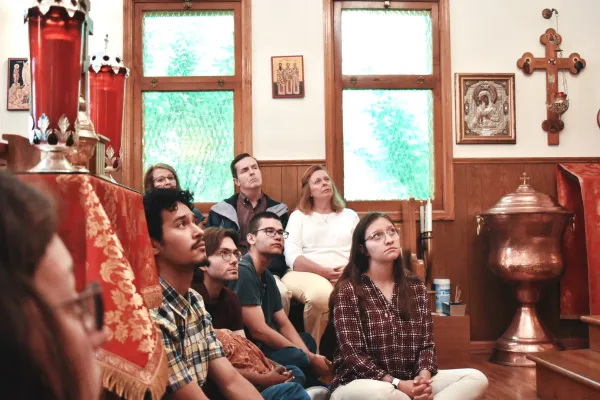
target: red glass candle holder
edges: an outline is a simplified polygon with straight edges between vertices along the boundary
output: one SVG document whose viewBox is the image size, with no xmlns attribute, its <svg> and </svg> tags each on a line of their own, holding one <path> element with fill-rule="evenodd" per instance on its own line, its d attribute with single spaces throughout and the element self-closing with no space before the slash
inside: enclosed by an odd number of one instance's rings
<svg viewBox="0 0 600 400">
<path fill-rule="evenodd" d="M 68 1 L 54 0 L 36 0 L 32 7 L 28 9 L 25 19 L 29 27 L 31 86 L 31 101 L 30 140 L 32 144 L 39 146 L 43 153 L 42 162 L 32 170 L 39 171 L 68 172 L 75 170 L 64 156 L 77 142 L 77 135 L 74 126 L 78 113 L 79 86 L 82 69 L 82 39 L 89 8 L 89 0 Z"/>
<path fill-rule="evenodd" d="M 105 53 L 96 53 L 92 58 L 89 73 L 89 91 L 90 117 L 96 129 L 96 133 L 107 137 L 110 141 L 105 150 L 106 170 L 110 172 L 118 170 L 122 164 L 121 144 L 126 80 L 129 75 L 129 70 L 124 66 L 121 57 L 112 57 Z"/>
</svg>

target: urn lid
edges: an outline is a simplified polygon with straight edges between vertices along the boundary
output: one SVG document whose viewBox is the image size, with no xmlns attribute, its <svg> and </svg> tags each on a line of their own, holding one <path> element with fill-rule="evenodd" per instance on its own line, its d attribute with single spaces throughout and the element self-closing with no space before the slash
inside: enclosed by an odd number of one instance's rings
<svg viewBox="0 0 600 400">
<path fill-rule="evenodd" d="M 130 71 L 124 64 L 121 56 L 114 54 L 110 54 L 108 51 L 108 33 L 105 38 L 105 48 L 104 52 L 98 52 L 94 54 L 91 58 L 91 62 L 89 70 L 90 72 L 92 71 L 96 73 L 100 72 L 103 66 L 106 66 L 111 68 L 115 74 L 123 73 L 128 79 Z"/>
<path fill-rule="evenodd" d="M 483 215 L 506 214 L 539 213 L 570 214 L 568 210 L 564 208 L 548 195 L 535 190 L 526 182 L 530 179 L 525 172 L 520 178 L 523 182 L 518 187 L 516 191 L 503 196 L 496 204 L 482 214 Z"/>
</svg>

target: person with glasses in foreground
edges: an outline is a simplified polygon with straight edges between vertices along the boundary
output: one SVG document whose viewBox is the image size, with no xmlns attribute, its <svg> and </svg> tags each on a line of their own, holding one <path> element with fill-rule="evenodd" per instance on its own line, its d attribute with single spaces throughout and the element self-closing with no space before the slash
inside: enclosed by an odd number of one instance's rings
<svg viewBox="0 0 600 400">
<path fill-rule="evenodd" d="M 106 341 L 107 336 L 103 329 L 102 299 L 99 285 L 92 284 L 80 293 L 76 292 L 72 258 L 57 233 L 57 218 L 53 202 L 35 189 L 6 173 L 0 173 L 0 319 L 2 323 L 0 327 L 0 385 L 2 389 L 2 398 L 29 400 L 77 400 L 84 399 L 97 400 L 101 393 L 101 371 L 94 352 Z"/>
<path fill-rule="evenodd" d="M 419 400 L 449 400 L 453 399 L 470 400 L 480 398 L 486 390 L 488 383 L 484 374 L 474 369 L 438 370 L 433 339 L 433 324 L 425 284 L 406 269 L 400 245 L 400 236 L 390 217 L 380 213 L 368 213 L 358 224 L 353 235 L 349 262 L 333 291 L 330 301 L 330 309 L 337 338 L 337 343 L 334 355 L 334 372 L 332 400 L 378 399 Z"/>
<path fill-rule="evenodd" d="M 273 365 L 264 355 L 245 335 L 240 302 L 235 293 L 225 286 L 229 282 L 238 278 L 238 262 L 242 255 L 238 248 L 238 235 L 234 230 L 219 228 L 207 228 L 204 232 L 207 260 L 196 270 L 192 287 L 202 296 L 207 310 L 210 314 L 217 338 L 222 344 L 227 358 L 240 374 L 258 388 L 265 399 L 309 400 L 309 396 L 302 386 L 306 380 L 304 374 L 297 367 Z M 213 400 L 218 400 L 222 398 L 216 390 L 213 382 L 209 379 L 203 387 L 206 395 Z"/>
<path fill-rule="evenodd" d="M 238 280 L 232 282 L 228 285 L 237 295 L 242 307 L 242 314 L 247 336 L 259 347 L 268 358 L 282 365 L 294 365 L 305 373 L 307 386 L 322 386 L 317 377 L 328 375 L 330 363 L 325 357 L 315 354 L 316 343 L 309 333 L 298 333 L 288 318 L 282 307 L 281 297 L 272 273 L 267 268 L 271 260 L 282 253 L 284 239 L 289 235 L 284 230 L 278 216 L 271 212 L 266 211 L 257 214 L 250 219 L 248 229 L 247 240 L 250 246 L 248 253 L 240 259 Z"/>
<path fill-rule="evenodd" d="M 286 239 L 284 252 L 287 265 L 292 269 L 283 276 L 282 281 L 292 293 L 294 299 L 304 304 L 304 329 L 312 335 L 316 343 L 320 342 L 328 320 L 328 301 L 334 285 L 348 262 L 350 252 L 352 233 L 359 219 L 356 212 L 347 208 L 333 181 L 325 169 L 319 165 L 308 167 L 301 180 L 301 189 L 298 209 L 291 214 L 287 227 L 290 236 Z"/>
<path fill-rule="evenodd" d="M 224 349 L 217 339 L 211 322 L 211 318 L 205 308 L 202 297 L 194 290 L 190 288 L 196 267 L 206 261 L 206 252 L 202 229 L 197 224 L 197 220 L 192 212 L 192 196 L 190 192 L 174 189 L 154 189 L 144 194 L 144 209 L 159 275 L 160 284 L 162 288 L 163 302 L 159 307 L 150 310 L 150 315 L 161 332 L 169 369 L 169 381 L 166 391 L 168 399 L 208 399 L 201 387 L 209 376 L 226 398 L 240 400 L 262 399 L 258 391 L 244 378 L 238 372 L 225 357 Z"/>
</svg>

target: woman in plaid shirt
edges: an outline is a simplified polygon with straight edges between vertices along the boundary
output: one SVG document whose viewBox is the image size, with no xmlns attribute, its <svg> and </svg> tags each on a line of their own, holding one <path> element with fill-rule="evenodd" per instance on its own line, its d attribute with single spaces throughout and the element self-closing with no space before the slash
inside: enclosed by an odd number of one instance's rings
<svg viewBox="0 0 600 400">
<path fill-rule="evenodd" d="M 487 378 L 479 371 L 472 369 L 438 370 L 433 339 L 433 326 L 425 284 L 404 269 L 399 233 L 392 221 L 386 214 L 370 213 L 361 220 L 354 231 L 349 262 L 332 294 L 330 303 L 338 344 L 334 354 L 334 372 L 332 400 L 383 399 L 447 400 L 452 399 L 470 400 L 479 398 L 487 387 Z"/>
</svg>

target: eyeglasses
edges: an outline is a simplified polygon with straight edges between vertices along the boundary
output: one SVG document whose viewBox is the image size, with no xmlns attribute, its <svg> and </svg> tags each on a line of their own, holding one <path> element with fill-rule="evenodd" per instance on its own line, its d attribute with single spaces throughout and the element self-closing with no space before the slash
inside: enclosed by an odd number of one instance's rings
<svg viewBox="0 0 600 400">
<path fill-rule="evenodd" d="M 88 333 L 96 332 L 102 330 L 104 323 L 104 308 L 102 296 L 102 288 L 98 282 L 91 282 L 84 290 L 77 294 L 76 298 L 63 303 L 62 307 L 69 312 L 80 319 L 85 329 Z"/>
<path fill-rule="evenodd" d="M 287 239 L 289 235 L 290 234 L 282 229 L 281 230 L 277 230 L 273 228 L 261 228 L 263 229 L 259 229 L 254 232 L 251 233 L 255 234 L 260 231 L 264 231 L 267 236 L 270 237 L 276 237 L 276 235 L 280 235 L 281 236 L 285 239 Z"/>
<path fill-rule="evenodd" d="M 399 234 L 398 229 L 394 228 L 391 228 L 386 231 L 379 231 L 375 232 L 365 239 L 365 241 L 371 240 L 375 242 L 380 242 L 384 237 L 386 235 L 392 239 L 396 238 Z"/>
<path fill-rule="evenodd" d="M 155 179 L 154 178 L 154 183 L 158 184 L 162 184 L 168 181 L 172 182 L 176 182 L 174 175 L 169 175 L 167 176 L 161 176 Z"/>
<path fill-rule="evenodd" d="M 223 260 L 227 262 L 231 261 L 231 257 L 233 256 L 238 260 L 240 260 L 242 256 L 242 254 L 239 250 L 233 251 L 224 250 L 219 252 Z"/>
</svg>

